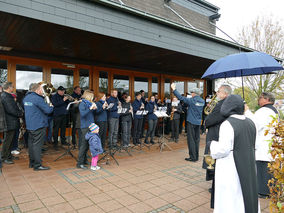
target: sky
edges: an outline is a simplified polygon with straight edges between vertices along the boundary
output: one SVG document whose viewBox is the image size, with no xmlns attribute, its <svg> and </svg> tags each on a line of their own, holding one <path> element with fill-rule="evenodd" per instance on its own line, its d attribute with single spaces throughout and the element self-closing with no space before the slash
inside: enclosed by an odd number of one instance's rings
<svg viewBox="0 0 284 213">
<path fill-rule="evenodd" d="M 284 5 L 284 0 L 206 0 L 206 1 L 215 5 L 220 8 L 219 12 L 221 15 L 220 19 L 217 22 L 217 26 L 220 28 L 234 39 L 237 39 L 238 35 L 244 25 L 245 26 L 249 25 L 259 16 L 263 16 L 268 17 L 273 16 L 273 19 L 278 21 L 284 25 L 284 11 L 283 13 Z M 219 87 L 221 84 L 226 83 L 226 79 L 218 79 L 215 85 L 215 89 Z M 231 78 L 231 82 L 233 80 L 235 85 L 241 86 L 241 82 L 240 78 Z M 229 38 L 218 30 L 216 32 L 217 36 L 221 37 L 225 39 L 230 40 Z"/>
<path fill-rule="evenodd" d="M 237 38 L 238 34 L 243 26 L 249 25 L 253 21 L 259 16 L 273 16 L 277 20 L 283 23 L 284 28 L 284 14 L 283 10 L 284 6 L 284 0 L 206 0 L 206 1 L 215 5 L 220 8 L 219 13 L 222 15 L 216 25 L 228 34 L 235 39 Z M 217 35 L 226 39 L 230 39 L 227 37 L 219 31 L 217 31 Z"/>
</svg>

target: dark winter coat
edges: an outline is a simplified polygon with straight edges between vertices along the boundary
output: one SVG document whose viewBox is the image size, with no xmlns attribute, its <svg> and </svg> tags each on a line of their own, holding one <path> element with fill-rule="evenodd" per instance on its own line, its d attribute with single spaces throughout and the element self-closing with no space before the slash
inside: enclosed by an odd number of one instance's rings
<svg viewBox="0 0 284 213">
<path fill-rule="evenodd" d="M 2 103 L 5 113 L 6 122 L 7 128 L 8 131 L 18 129 L 20 126 L 19 118 L 23 116 L 22 112 L 20 111 L 14 98 L 12 95 L 4 91 L 1 95 Z"/>
<path fill-rule="evenodd" d="M 5 114 L 4 108 L 2 103 L 1 96 L 0 98 L 0 132 L 2 132 L 6 131 L 7 127 L 6 123 Z"/>
<path fill-rule="evenodd" d="M 132 120 L 132 116 L 131 112 L 129 112 L 131 104 L 132 103 L 128 103 L 124 102 L 123 104 L 122 102 L 122 109 L 127 109 L 126 112 L 120 114 L 121 121 L 128 121 Z"/>
<path fill-rule="evenodd" d="M 180 103 L 177 104 L 179 105 L 174 107 L 178 110 L 174 112 L 173 120 L 177 120 L 180 119 L 180 114 L 183 113 L 182 107 Z"/>
<path fill-rule="evenodd" d="M 85 139 L 88 140 L 89 144 L 89 148 L 91 153 L 93 157 L 98 155 L 102 153 L 103 153 L 103 149 L 101 144 L 101 140 L 98 134 L 97 133 L 93 133 L 89 132 L 85 135 Z"/>
<path fill-rule="evenodd" d="M 143 117 L 142 113 L 141 115 L 137 115 L 136 113 L 139 109 L 140 111 L 140 108 L 142 104 L 143 103 L 141 99 L 139 100 L 137 99 L 136 98 L 132 104 L 134 116 L 134 118 L 140 119 L 144 118 Z"/>
<path fill-rule="evenodd" d="M 56 94 L 52 96 L 51 101 L 54 107 L 54 112 L 53 116 L 55 117 L 63 115 L 65 115 L 69 112 L 66 109 L 68 105 L 68 100 L 64 101 L 63 100 L 64 96 L 62 96 L 57 93 Z"/>
<path fill-rule="evenodd" d="M 108 115 L 108 119 L 113 118 L 119 118 L 120 115 L 119 115 L 117 111 L 118 111 L 118 98 L 115 98 L 111 96 L 107 99 L 107 103 L 109 104 L 112 103 L 115 105 L 107 111 L 109 112 Z"/>
<path fill-rule="evenodd" d="M 90 108 L 92 105 L 93 104 L 89 101 L 85 99 L 82 99 L 82 101 L 79 105 L 80 116 L 80 120 L 81 128 L 88 128 L 91 123 L 94 123 L 94 117 L 93 110 L 90 110 Z"/>
<path fill-rule="evenodd" d="M 152 101 L 148 102 L 146 106 L 146 110 L 148 111 L 148 120 L 157 120 L 157 117 L 154 113 L 154 107 L 156 106 L 158 110 L 158 104 L 157 106 L 156 102 L 150 102 Z"/>
<path fill-rule="evenodd" d="M 102 100 L 98 100 L 100 101 L 96 102 L 97 108 L 95 112 L 94 111 L 95 115 L 95 120 L 96 122 L 100 122 L 107 121 L 108 116 L 107 115 L 107 110 L 105 109 L 103 109 L 103 104 L 106 102 Z"/>
</svg>

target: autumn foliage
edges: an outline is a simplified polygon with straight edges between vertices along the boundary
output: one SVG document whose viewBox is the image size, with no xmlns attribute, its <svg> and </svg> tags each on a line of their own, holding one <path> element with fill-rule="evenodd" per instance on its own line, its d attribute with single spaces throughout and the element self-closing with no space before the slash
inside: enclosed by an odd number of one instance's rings
<svg viewBox="0 0 284 213">
<path fill-rule="evenodd" d="M 269 206 L 270 208 L 270 212 L 274 212 L 279 213 L 284 212 L 284 121 L 279 119 L 277 115 L 277 117 L 273 117 L 273 121 L 269 124 L 269 128 L 264 135 L 272 134 L 272 138 L 270 142 L 270 151 L 273 161 L 268 164 L 269 172 L 274 176 L 269 180 L 268 184 L 270 191 L 270 202 Z"/>
</svg>

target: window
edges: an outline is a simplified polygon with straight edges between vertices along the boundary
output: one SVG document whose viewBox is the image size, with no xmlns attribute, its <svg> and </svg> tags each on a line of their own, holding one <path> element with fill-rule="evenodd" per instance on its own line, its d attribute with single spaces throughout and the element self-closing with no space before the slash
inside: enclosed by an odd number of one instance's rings
<svg viewBox="0 0 284 213">
<path fill-rule="evenodd" d="M 119 99 L 121 95 L 123 92 L 127 92 L 125 93 L 129 94 L 129 76 L 120 75 L 114 74 L 113 81 L 113 88 L 117 90 L 118 91 L 118 95 Z"/>
<path fill-rule="evenodd" d="M 170 99 L 170 79 L 165 79 L 164 90 L 164 97 Z"/>
<path fill-rule="evenodd" d="M 149 97 L 148 96 L 148 78 L 140 77 L 135 77 L 134 80 L 134 93 L 137 94 L 135 93 L 142 91 L 140 90 L 144 90 L 145 92 L 145 98 Z"/>
<path fill-rule="evenodd" d="M 79 69 L 79 86 L 84 90 L 89 89 L 89 70 L 87 69 Z"/>
<path fill-rule="evenodd" d="M 180 94 L 184 94 L 184 82 L 182 81 L 174 81 L 176 85 L 176 89 Z"/>
<path fill-rule="evenodd" d="M 72 94 L 73 90 L 73 70 L 68 69 L 64 69 L 52 68 L 51 71 L 51 82 L 56 90 L 59 86 L 64 86 L 62 87 L 66 88 L 66 93 L 71 94 Z"/>
<path fill-rule="evenodd" d="M 107 94 L 108 92 L 108 73 L 106 72 L 100 71 L 99 74 L 99 91 L 104 93 Z"/>
<path fill-rule="evenodd" d="M 190 93 L 191 90 L 195 88 L 198 88 L 198 83 L 194 81 L 195 82 L 188 82 L 188 91 L 186 92 Z"/>
<path fill-rule="evenodd" d="M 202 97 L 203 96 L 204 88 L 204 81 L 199 81 L 198 83 L 198 87 L 200 90 L 200 96 Z"/>
<path fill-rule="evenodd" d="M 7 81 L 7 73 L 8 75 L 7 68 L 7 61 L 3 60 L 0 60 L 0 84 L 2 84 Z"/>
<path fill-rule="evenodd" d="M 152 95 L 156 94 L 157 92 L 158 94 L 158 78 L 156 77 L 152 77 Z"/>
<path fill-rule="evenodd" d="M 16 67 L 16 90 L 28 90 L 31 83 L 38 83 L 42 81 L 43 80 L 42 67 L 38 66 L 25 65 L 21 65 L 17 64 Z"/>
</svg>

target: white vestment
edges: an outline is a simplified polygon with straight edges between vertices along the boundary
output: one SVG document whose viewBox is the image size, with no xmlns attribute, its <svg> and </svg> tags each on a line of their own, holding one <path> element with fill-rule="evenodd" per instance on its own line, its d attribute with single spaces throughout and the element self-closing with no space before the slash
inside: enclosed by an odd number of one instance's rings
<svg viewBox="0 0 284 213">
<path fill-rule="evenodd" d="M 211 156 L 216 159 L 215 174 L 215 188 L 214 213 L 245 213 L 245 210 L 243 198 L 239 177 L 237 172 L 233 155 L 234 139 L 234 131 L 232 126 L 228 121 L 224 121 L 220 126 L 219 135 L 219 141 L 212 141 L 210 146 Z M 245 115 L 230 115 L 232 117 L 243 120 L 245 119 Z M 257 212 L 261 212 L 259 207 Z"/>
<path fill-rule="evenodd" d="M 257 161 L 265 161 L 269 162 L 272 161 L 272 157 L 270 153 L 269 152 L 269 140 L 271 140 L 273 134 L 269 133 L 266 136 L 264 132 L 270 128 L 266 127 L 270 124 L 273 118 L 270 116 L 276 116 L 276 113 L 271 109 L 267 107 L 262 107 L 256 111 L 254 115 L 248 110 L 245 114 L 247 117 L 252 119 L 255 124 L 257 129 L 256 148 L 255 156 Z"/>
</svg>

